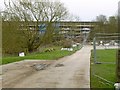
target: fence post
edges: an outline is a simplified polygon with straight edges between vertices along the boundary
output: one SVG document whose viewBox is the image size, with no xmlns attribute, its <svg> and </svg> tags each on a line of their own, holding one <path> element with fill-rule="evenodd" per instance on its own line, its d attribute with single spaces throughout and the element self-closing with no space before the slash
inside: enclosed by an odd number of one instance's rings
<svg viewBox="0 0 120 90">
<path fill-rule="evenodd" d="M 116 69 L 117 73 L 117 82 L 119 82 L 120 84 L 120 47 L 119 49 L 120 45 L 119 44 L 117 54 L 117 71 Z M 120 34 L 120 0 L 118 3 L 118 31 Z M 118 36 L 118 40 L 120 40 L 119 34 Z M 120 42 L 118 43 L 120 44 Z"/>
<path fill-rule="evenodd" d="M 120 84 L 120 48 L 117 52 L 117 71 L 116 69 L 117 73 L 117 82 L 119 82 Z"/>
<path fill-rule="evenodd" d="M 95 36 L 93 40 L 93 44 L 94 52 L 93 50 L 94 54 L 94 62 L 96 65 L 96 37 Z"/>
</svg>

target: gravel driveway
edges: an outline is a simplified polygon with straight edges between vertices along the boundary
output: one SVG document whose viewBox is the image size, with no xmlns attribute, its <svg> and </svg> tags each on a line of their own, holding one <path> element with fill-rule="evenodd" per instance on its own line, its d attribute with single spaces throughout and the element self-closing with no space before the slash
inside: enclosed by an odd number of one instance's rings
<svg viewBox="0 0 120 90">
<path fill-rule="evenodd" d="M 64 57 L 58 60 L 46 61 L 34 60 L 36 61 L 31 60 L 19 61 L 21 62 L 13 63 L 5 65 L 2 66 L 3 70 L 2 79 L 0 79 L 1 80 L 3 80 L 2 87 L 5 88 L 90 88 L 90 51 L 92 48 L 92 46 L 84 46 L 83 48 L 72 55 Z M 43 70 L 36 70 L 33 66 L 37 64 L 44 64 L 42 63 L 46 64 L 50 65 L 49 66 Z"/>
</svg>

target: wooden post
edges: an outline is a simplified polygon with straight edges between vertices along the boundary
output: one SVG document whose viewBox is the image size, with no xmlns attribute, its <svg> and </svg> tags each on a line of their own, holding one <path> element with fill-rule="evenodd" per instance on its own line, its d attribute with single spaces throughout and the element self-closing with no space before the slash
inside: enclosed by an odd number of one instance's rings
<svg viewBox="0 0 120 90">
<path fill-rule="evenodd" d="M 94 37 L 93 42 L 94 55 L 94 63 L 96 64 L 97 63 L 96 60 L 97 62 L 96 58 L 97 60 L 96 55 L 96 37 Z"/>
<path fill-rule="evenodd" d="M 117 52 L 117 82 L 119 82 L 120 84 L 120 48 Z"/>
<path fill-rule="evenodd" d="M 118 51 L 117 51 L 117 68 L 116 68 L 116 71 L 117 71 L 116 73 L 117 73 L 117 82 L 119 82 L 120 83 L 120 46 L 118 46 Z M 120 33 L 120 0 L 118 4 L 118 31 Z M 118 36 L 118 40 L 120 40 L 120 37 Z M 119 42 L 120 45 L 120 42 Z M 120 35 L 118 34 L 118 35 Z"/>
</svg>

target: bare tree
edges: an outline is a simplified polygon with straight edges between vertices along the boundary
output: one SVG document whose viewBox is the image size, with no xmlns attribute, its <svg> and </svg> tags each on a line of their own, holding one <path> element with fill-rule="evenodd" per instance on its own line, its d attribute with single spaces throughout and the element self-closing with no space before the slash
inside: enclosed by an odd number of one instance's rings
<svg viewBox="0 0 120 90">
<path fill-rule="evenodd" d="M 70 14 L 69 13 L 68 19 L 67 17 L 68 21 L 78 21 L 79 22 L 80 21 L 80 17 L 76 15 Z"/>
<path fill-rule="evenodd" d="M 89 40 L 93 40 L 94 37 L 96 33 L 106 33 L 107 29 L 107 27 L 106 29 L 108 21 L 106 16 L 104 15 L 98 15 L 100 16 L 96 16 L 96 20 L 95 21 L 96 23 L 93 29 L 93 31 L 92 29 L 89 36 Z"/>
<path fill-rule="evenodd" d="M 44 15 L 43 16 L 47 17 L 45 19 L 47 22 L 47 31 L 45 32 L 44 39 L 42 39 L 46 42 L 44 43 L 50 43 L 51 42 L 53 37 L 53 33 L 55 28 L 54 28 L 52 23 L 54 22 L 55 25 L 58 21 L 65 19 L 63 18 L 67 18 L 66 17 L 68 13 L 68 12 L 62 3 L 58 2 L 44 2 L 44 7 L 46 8 L 43 8 L 44 14 L 43 12 Z"/>
<path fill-rule="evenodd" d="M 117 16 L 110 16 L 108 22 L 108 32 L 111 33 L 117 33 L 118 31 L 118 20 Z"/>
<path fill-rule="evenodd" d="M 40 2 L 28 0 L 24 1 L 25 0 L 17 0 L 13 2 L 12 0 L 9 0 L 9 2 L 4 1 L 6 8 L 3 15 L 4 21 L 15 21 L 20 22 L 20 28 L 25 29 L 21 27 L 22 26 L 26 27 L 25 30 L 21 30 L 23 34 L 22 35 L 25 45 L 25 47 L 27 47 L 29 52 L 33 51 L 33 50 L 38 48 L 40 46 L 41 42 L 41 37 L 39 33 L 40 28 L 39 27 L 40 25 L 45 24 L 46 28 L 45 33 L 42 38 L 42 42 L 46 44 L 52 42 L 53 33 L 54 31 L 54 27 L 53 23 L 55 24 L 57 22 L 64 19 L 67 16 L 68 12 L 67 10 L 61 2 L 57 1 L 50 2 L 49 0 L 45 0 L 44 2 Z M 32 29 L 29 27 L 31 25 L 34 24 L 34 30 L 30 30 Z"/>
<path fill-rule="evenodd" d="M 107 18 L 105 15 L 100 15 L 96 17 L 96 21 L 98 22 L 97 27 L 98 32 L 105 33 L 106 30 Z"/>
</svg>

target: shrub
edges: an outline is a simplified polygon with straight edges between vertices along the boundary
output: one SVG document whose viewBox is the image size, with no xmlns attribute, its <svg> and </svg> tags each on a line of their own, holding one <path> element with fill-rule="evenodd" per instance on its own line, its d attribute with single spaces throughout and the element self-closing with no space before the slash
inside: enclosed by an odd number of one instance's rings
<svg viewBox="0 0 120 90">
<path fill-rule="evenodd" d="M 72 42 L 69 38 L 69 40 L 64 40 L 63 43 L 63 48 L 71 48 L 72 46 Z"/>
<path fill-rule="evenodd" d="M 53 48 L 48 48 L 44 51 L 47 52 L 55 51 L 55 49 Z"/>
</svg>

